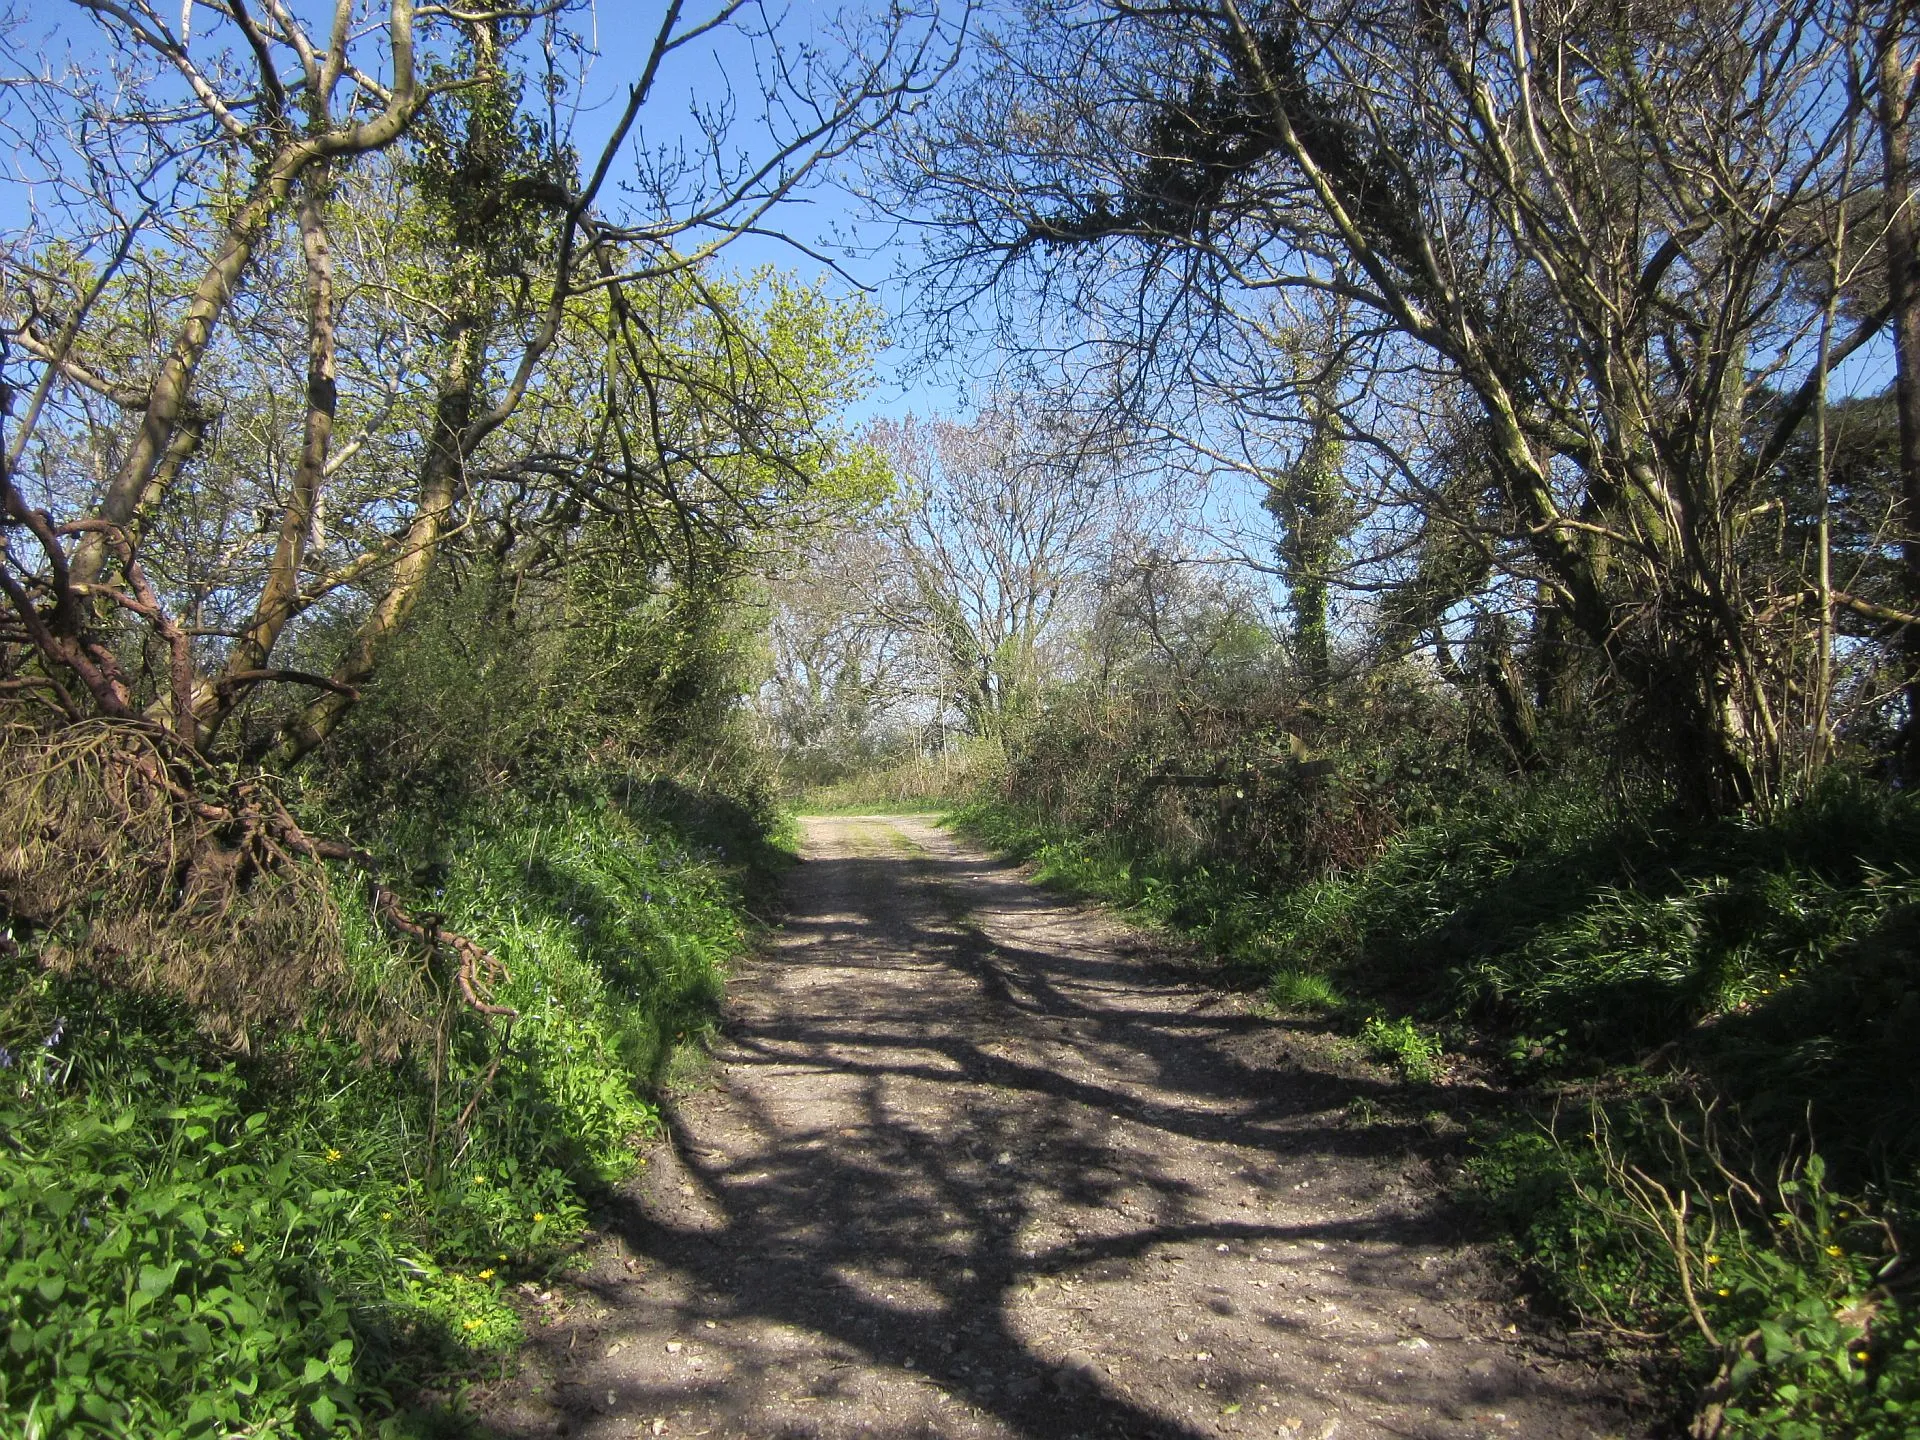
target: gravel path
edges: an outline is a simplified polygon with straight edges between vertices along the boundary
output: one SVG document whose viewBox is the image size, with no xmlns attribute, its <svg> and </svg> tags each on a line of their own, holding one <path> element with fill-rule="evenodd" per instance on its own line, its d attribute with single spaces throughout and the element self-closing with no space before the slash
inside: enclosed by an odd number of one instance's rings
<svg viewBox="0 0 1920 1440">
<path fill-rule="evenodd" d="M 1347 1437 L 1603 1437 L 1640 1433 L 1609 1381 L 1515 1324 L 1494 1271 L 1444 1221 L 1405 1127 L 1352 1121 L 1391 1087 L 1316 1030 L 1254 1015 L 1246 1003 L 1185 979 L 1137 932 L 1029 886 L 1018 873 L 917 817 L 811 818 L 785 925 L 735 978 L 713 1083 L 672 1106 L 670 1132 L 589 1248 L 590 1270 L 543 1301 L 528 1365 L 479 1407 L 491 1435 L 512 1436 Z"/>
</svg>

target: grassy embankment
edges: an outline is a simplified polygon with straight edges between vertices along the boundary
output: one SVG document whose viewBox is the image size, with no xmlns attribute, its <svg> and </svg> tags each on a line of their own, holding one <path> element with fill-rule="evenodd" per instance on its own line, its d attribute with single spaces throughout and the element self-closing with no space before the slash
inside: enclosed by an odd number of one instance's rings
<svg viewBox="0 0 1920 1440">
<path fill-rule="evenodd" d="M 1920 1151 L 1920 801 L 1841 780 L 1771 817 L 1695 825 L 1576 786 L 1486 795 L 1390 840 L 1371 863 L 1290 889 L 1266 889 L 1243 878 L 1068 830 L 1000 802 L 974 802 L 959 819 L 974 835 L 1039 864 L 1043 879 L 1202 936 L 1230 973 L 1265 986 L 1277 1007 L 1327 1012 L 1408 1079 L 1412 1104 L 1431 1104 L 1450 1071 L 1494 1076 L 1510 1086 L 1513 1103 L 1482 1122 L 1465 1172 L 1471 1196 L 1547 1300 L 1655 1373 L 1712 1433 L 1787 1440 L 1920 1434 L 1920 1295 L 1900 1245 L 1912 1242 Z"/>
<path fill-rule="evenodd" d="M 997 772 L 1004 758 L 998 743 L 977 740 L 962 748 L 932 756 L 912 754 L 882 764 L 854 769 L 833 779 L 789 786 L 788 802 L 796 813 L 820 815 L 891 814 L 941 814 L 953 809 L 952 796 L 973 790 L 983 777 Z"/>
<path fill-rule="evenodd" d="M 343 876 L 334 887 L 362 1017 L 410 1007 L 420 1022 L 403 1054 L 383 1058 L 324 1022 L 258 1040 L 245 1057 L 212 1047 L 181 1005 L 43 971 L 31 940 L 0 960 L 0 1241 L 7 1337 L 0 1355 L 0 1428 L 24 1437 L 458 1433 L 457 1382 L 506 1359 L 522 1336 L 516 1286 L 549 1273 L 581 1231 L 590 1197 L 637 1164 L 632 1140 L 657 1122 L 651 1096 L 711 1026 L 726 964 L 744 942 L 744 907 L 780 857 L 746 813 L 658 787 L 624 799 L 601 790 L 539 801 L 494 796 L 449 816 L 412 819 L 380 838 L 380 848 L 411 859 L 418 897 L 505 962 L 509 977 L 495 997 L 519 1018 L 482 1024 L 369 918 L 365 897 Z"/>
</svg>

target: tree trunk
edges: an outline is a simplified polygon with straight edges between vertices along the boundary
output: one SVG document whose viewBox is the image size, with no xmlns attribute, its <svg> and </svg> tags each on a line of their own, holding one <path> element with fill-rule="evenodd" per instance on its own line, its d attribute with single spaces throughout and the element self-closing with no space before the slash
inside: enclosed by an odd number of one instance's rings
<svg viewBox="0 0 1920 1440">
<path fill-rule="evenodd" d="M 471 312 L 450 326 L 448 359 L 438 387 L 434 426 L 422 464 L 418 508 L 399 547 L 387 592 L 368 614 L 330 678 L 338 688 L 323 693 L 288 721 L 273 759 L 280 765 L 292 764 L 325 741 L 353 703 L 353 691 L 374 674 L 382 650 L 410 613 L 428 579 L 450 519 L 466 459 L 464 441 L 473 416 L 485 345 L 485 327 Z"/>
<path fill-rule="evenodd" d="M 1898 419 L 1902 508 L 1902 561 L 1906 573 L 1908 609 L 1920 608 L 1920 256 L 1915 249 L 1920 233 L 1913 214 L 1911 110 L 1912 64 L 1907 58 L 1903 12 L 1897 7 L 1881 38 L 1878 65 L 1878 121 L 1884 164 L 1884 193 L 1887 212 L 1884 240 L 1888 297 L 1893 317 L 1896 369 L 1894 389 Z M 1920 775 L 1920 628 L 1908 627 L 1902 632 L 1902 651 L 1906 664 L 1905 690 L 1906 714 L 1902 737 L 1902 767 L 1910 779 Z"/>
<path fill-rule="evenodd" d="M 232 652 L 222 674 L 206 696 L 196 698 L 196 721 L 209 738 L 240 700 L 230 677 L 266 667 L 280 634 L 301 609 L 300 579 L 327 465 L 337 405 L 334 285 L 331 245 L 324 212 L 329 177 L 323 165 L 309 176 L 298 217 L 307 272 L 309 346 L 302 446 L 267 576 L 251 622 Z"/>
</svg>

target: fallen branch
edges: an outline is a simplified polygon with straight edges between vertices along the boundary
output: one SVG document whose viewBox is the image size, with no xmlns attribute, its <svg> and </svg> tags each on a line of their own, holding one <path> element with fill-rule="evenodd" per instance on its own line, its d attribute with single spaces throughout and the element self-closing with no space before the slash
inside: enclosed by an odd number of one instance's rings
<svg viewBox="0 0 1920 1440">
<path fill-rule="evenodd" d="M 429 916 L 423 923 L 408 914 L 392 891 L 375 879 L 376 913 L 396 929 L 420 940 L 431 949 L 444 945 L 461 957 L 456 976 L 463 997 L 470 1007 L 482 1013 L 505 1017 L 517 1017 L 519 1012 L 515 1008 L 493 1004 L 482 999 L 477 992 L 478 972 L 485 968 L 488 984 L 496 984 L 505 978 L 505 967 L 488 951 L 467 937 L 442 929 L 436 917 Z"/>
</svg>

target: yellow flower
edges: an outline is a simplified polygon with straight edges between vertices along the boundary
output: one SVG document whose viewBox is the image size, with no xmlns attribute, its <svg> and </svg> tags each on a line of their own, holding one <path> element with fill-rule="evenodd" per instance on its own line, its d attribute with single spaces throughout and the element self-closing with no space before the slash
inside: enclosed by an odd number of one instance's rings
<svg viewBox="0 0 1920 1440">
<path fill-rule="evenodd" d="M 1716 1254 L 1708 1254 L 1706 1257 L 1706 1262 L 1709 1266 L 1718 1265 L 1721 1261 L 1721 1257 Z"/>
<path fill-rule="evenodd" d="M 1717 1289 L 1716 1294 L 1722 1297 L 1729 1296 L 1731 1292 L 1729 1288 L 1723 1287 Z"/>
<path fill-rule="evenodd" d="M 495 1273 L 494 1269 L 489 1268 L 478 1271 L 478 1278 L 484 1281 L 490 1280 L 494 1277 Z"/>
<path fill-rule="evenodd" d="M 1865 1364 L 1870 1358 L 1870 1352 L 1863 1350 L 1859 1350 L 1854 1353 L 1854 1358 L 1859 1362 Z"/>
<path fill-rule="evenodd" d="M 393 1216 L 391 1211 L 382 1211 L 379 1217 L 382 1222 L 390 1222 Z"/>
<path fill-rule="evenodd" d="M 236 1240 L 230 1245 L 230 1253 L 236 1257 L 244 1255 L 247 1247 L 244 1242 Z"/>
<path fill-rule="evenodd" d="M 496 1259 L 503 1262 L 509 1258 L 506 1252 L 500 1252 L 496 1254 Z"/>
<path fill-rule="evenodd" d="M 544 1222 L 546 1216 L 541 1212 L 534 1212 L 532 1219 L 536 1224 Z"/>
<path fill-rule="evenodd" d="M 330 1147 L 325 1154 L 326 1163 L 336 1163 L 342 1159 L 342 1152 L 335 1148 Z"/>
<path fill-rule="evenodd" d="M 1831 1244 L 1826 1247 L 1826 1252 L 1829 1256 L 1838 1257 L 1844 1253 L 1840 1246 Z"/>
<path fill-rule="evenodd" d="M 479 1319 L 475 1318 L 471 1318 L 463 1321 L 463 1329 L 470 1332 L 479 1329 L 483 1322 Z"/>
</svg>

